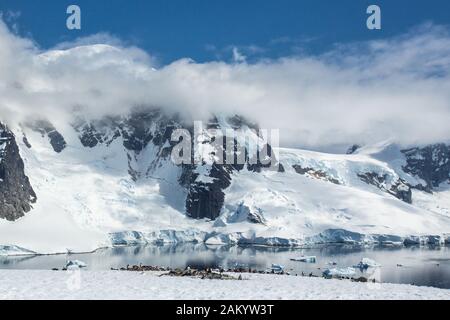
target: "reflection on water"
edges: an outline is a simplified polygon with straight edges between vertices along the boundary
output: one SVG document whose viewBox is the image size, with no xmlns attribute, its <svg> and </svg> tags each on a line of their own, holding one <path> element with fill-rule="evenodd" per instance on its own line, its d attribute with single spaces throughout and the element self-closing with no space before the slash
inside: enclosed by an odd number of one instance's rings
<svg viewBox="0 0 450 320">
<path fill-rule="evenodd" d="M 345 267 L 357 264 L 362 258 L 366 257 L 374 260 L 382 265 L 379 276 L 382 282 L 403 283 L 431 286 L 450 289 L 450 247 L 365 247 L 338 245 L 329 245 L 317 248 L 305 249 L 282 248 L 250 246 L 246 247 L 234 246 L 210 246 L 203 244 L 183 244 L 181 245 L 123 247 L 117 247 L 98 250 L 94 253 L 84 254 L 13 257 L 0 257 L 0 268 L 7 269 L 42 269 L 61 268 L 67 259 L 78 259 L 86 262 L 90 270 L 105 270 L 141 263 L 147 265 L 153 265 L 184 268 L 188 266 L 195 267 L 232 267 L 238 264 L 261 270 L 268 268 L 273 263 L 285 265 L 285 270 L 293 274 L 310 273 L 320 276 L 323 270 L 330 267 L 330 262 L 337 262 L 336 267 Z M 289 260 L 302 255 L 317 255 L 317 263 L 304 263 Z"/>
</svg>

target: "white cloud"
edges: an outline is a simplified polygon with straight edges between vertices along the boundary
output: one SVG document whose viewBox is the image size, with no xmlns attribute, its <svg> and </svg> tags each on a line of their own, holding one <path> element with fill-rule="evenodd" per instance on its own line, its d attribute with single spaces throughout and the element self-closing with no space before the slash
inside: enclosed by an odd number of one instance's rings
<svg viewBox="0 0 450 320">
<path fill-rule="evenodd" d="M 0 11 L 0 20 L 3 19 L 8 23 L 9 23 L 10 27 L 13 31 L 14 33 L 18 34 L 19 32 L 19 28 L 18 21 L 21 16 L 21 12 L 20 11 L 8 10 L 6 11 Z"/>
<path fill-rule="evenodd" d="M 232 50 L 233 57 L 233 61 L 238 63 L 245 62 L 246 60 L 246 56 L 241 53 L 238 49 L 237 47 L 233 47 Z"/>
<path fill-rule="evenodd" d="M 220 62 L 196 63 L 189 59 L 183 59 L 155 70 L 150 56 L 138 48 L 125 46 L 117 40 L 100 35 L 76 42 L 77 47 L 66 43 L 58 46 L 59 50 L 40 52 L 31 41 L 14 35 L 0 22 L 0 109 L 2 120 L 18 119 L 33 113 L 48 115 L 52 117 L 64 116 L 76 106 L 83 106 L 87 111 L 97 116 L 108 113 L 120 113 L 135 105 L 151 105 L 183 113 L 194 119 L 204 119 L 212 113 L 238 113 L 258 121 L 264 128 L 279 128 L 283 144 L 318 147 L 336 144 L 369 143 L 390 138 L 402 144 L 427 143 L 450 140 L 450 36 L 447 28 L 426 25 L 396 38 L 339 46 L 333 51 L 320 56 L 304 56 L 247 63 L 232 63 Z M 246 61 L 237 49 L 232 51 L 236 62 Z M 92 44 L 101 42 L 109 45 Z"/>
</svg>

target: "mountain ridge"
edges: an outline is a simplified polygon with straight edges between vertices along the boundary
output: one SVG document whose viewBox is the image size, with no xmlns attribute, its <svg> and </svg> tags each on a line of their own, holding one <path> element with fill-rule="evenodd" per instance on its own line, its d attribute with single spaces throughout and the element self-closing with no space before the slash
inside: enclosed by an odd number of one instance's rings
<svg viewBox="0 0 450 320">
<path fill-rule="evenodd" d="M 405 151 L 395 146 L 390 161 L 365 147 L 355 148 L 351 154 L 334 155 L 302 150 L 279 148 L 275 171 L 258 161 L 253 163 L 245 146 L 245 164 L 216 164 L 217 151 L 226 152 L 227 147 L 206 150 L 202 163 L 177 165 L 171 161 L 171 151 L 178 141 L 169 141 L 173 131 L 184 127 L 184 123 L 176 116 L 167 116 L 159 110 L 141 110 L 122 117 L 86 120 L 79 117 L 62 125 L 43 120 L 14 127 L 17 144 L 24 162 L 24 171 L 37 195 L 37 200 L 30 212 L 18 218 L 15 225 L 0 220 L 0 244 L 14 245 L 38 252 L 63 252 L 67 250 L 89 250 L 113 244 L 134 243 L 171 242 L 175 239 L 220 244 L 232 244 L 299 245 L 325 239 L 332 242 L 344 239 L 339 234 L 356 235 L 362 241 L 379 241 L 383 239 L 395 239 L 398 243 L 417 238 L 426 243 L 431 235 L 439 235 L 439 242 L 445 242 L 450 225 L 448 181 L 443 178 L 448 172 L 446 152 L 438 152 L 439 158 L 429 157 L 416 165 L 417 153 L 433 154 L 433 150 L 444 150 L 441 144 Z M 253 131 L 258 126 L 238 116 L 211 118 L 204 128 L 237 129 L 267 149 L 272 148 Z M 54 231 L 41 244 L 35 238 L 49 228 L 62 228 L 61 233 Z M 208 145 L 214 139 L 207 131 L 202 131 L 199 147 Z M 424 179 L 437 164 L 440 170 L 437 181 Z M 47 217 L 48 222 L 39 222 L 35 231 L 28 231 L 38 218 Z M 18 230 L 31 233 L 24 239 L 17 235 Z M 432 161 L 432 166 L 424 165 L 424 161 Z M 233 148 L 238 148 L 237 137 Z M 334 233 L 326 230 L 343 230 Z M 63 234 L 67 227 L 69 236 Z"/>
</svg>

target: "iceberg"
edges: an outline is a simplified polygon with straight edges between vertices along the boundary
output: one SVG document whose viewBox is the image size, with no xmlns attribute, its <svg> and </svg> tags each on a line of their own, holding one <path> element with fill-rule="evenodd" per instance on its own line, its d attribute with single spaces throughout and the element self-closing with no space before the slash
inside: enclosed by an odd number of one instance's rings
<svg viewBox="0 0 450 320">
<path fill-rule="evenodd" d="M 376 267 L 380 267 L 382 266 L 373 260 L 368 258 L 363 258 L 359 263 L 353 266 L 353 267 L 361 270 L 365 270 L 371 267 L 375 268 Z"/>
<path fill-rule="evenodd" d="M 329 278 L 336 277 L 338 278 L 343 277 L 348 277 L 352 276 L 356 274 L 356 270 L 354 268 L 350 267 L 345 267 L 343 268 L 337 268 L 327 269 L 322 273 L 325 278 Z"/>
<path fill-rule="evenodd" d="M 308 263 L 316 263 L 316 256 L 300 256 L 302 257 L 294 258 L 289 259 L 292 261 L 296 261 Z"/>
<path fill-rule="evenodd" d="M 283 273 L 284 271 L 284 266 L 277 264 L 272 264 L 270 270 L 272 271 L 270 272 L 277 273 Z"/>
<path fill-rule="evenodd" d="M 87 267 L 87 264 L 85 262 L 78 260 L 68 260 L 65 267 L 68 270 L 75 270 Z"/>
</svg>

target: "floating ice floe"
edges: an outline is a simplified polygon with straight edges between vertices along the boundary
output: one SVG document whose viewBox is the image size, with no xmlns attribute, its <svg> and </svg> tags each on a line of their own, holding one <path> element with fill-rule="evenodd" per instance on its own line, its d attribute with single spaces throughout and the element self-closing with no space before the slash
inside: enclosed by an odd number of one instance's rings
<svg viewBox="0 0 450 320">
<path fill-rule="evenodd" d="M 363 258 L 358 264 L 354 265 L 354 268 L 357 268 L 361 270 L 365 270 L 371 267 L 381 267 L 381 265 L 373 260 L 368 258 Z"/>
<path fill-rule="evenodd" d="M 356 270 L 354 268 L 350 267 L 346 267 L 342 268 L 337 268 L 327 269 L 324 271 L 323 272 L 323 276 L 327 278 L 338 277 L 348 277 L 352 276 L 356 274 Z"/>
<path fill-rule="evenodd" d="M 241 263 L 236 262 L 234 265 L 234 269 L 237 270 L 247 270 L 249 269 L 249 265 Z"/>
<path fill-rule="evenodd" d="M 284 272 L 284 266 L 277 264 L 272 264 L 270 270 L 274 273 L 280 273 Z"/>
<path fill-rule="evenodd" d="M 66 266 L 65 266 L 67 270 L 74 270 L 83 268 L 87 267 L 87 264 L 85 262 L 78 260 L 69 260 L 68 262 L 67 260 Z"/>
<path fill-rule="evenodd" d="M 292 261 L 296 261 L 310 263 L 315 263 L 316 261 L 316 256 L 300 256 L 302 257 L 294 258 L 289 259 Z"/>
</svg>

